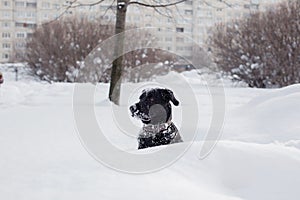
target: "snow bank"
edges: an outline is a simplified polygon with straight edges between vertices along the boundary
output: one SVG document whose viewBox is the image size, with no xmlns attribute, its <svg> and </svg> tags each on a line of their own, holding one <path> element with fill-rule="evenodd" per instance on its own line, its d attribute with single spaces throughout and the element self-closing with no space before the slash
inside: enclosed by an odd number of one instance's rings
<svg viewBox="0 0 300 200">
<path fill-rule="evenodd" d="M 245 141 L 264 143 L 276 142 L 281 143 L 286 143 L 290 146 L 294 145 L 299 148 L 300 134 L 300 126 L 299 122 L 300 114 L 300 85 L 294 85 L 281 89 L 261 90 L 259 91 L 264 91 L 263 94 L 258 96 L 245 105 L 244 105 L 231 114 L 229 121 L 227 125 L 229 131 L 226 131 L 225 136 L 227 138 L 234 138 Z M 243 134 L 239 133 L 240 130 Z"/>
<path fill-rule="evenodd" d="M 159 199 L 164 200 L 169 199 L 242 200 L 280 200 L 284 199 L 293 200 L 298 200 L 300 195 L 300 164 L 299 113 L 300 84 L 281 89 L 263 90 L 244 88 L 225 88 L 227 116 L 222 138 L 212 153 L 204 160 L 198 159 L 206 129 L 209 125 L 211 114 L 211 107 L 209 95 L 206 87 L 196 82 L 198 76 L 192 72 L 184 75 L 191 84 L 199 105 L 199 120 L 198 139 L 182 158 L 169 167 L 156 173 L 140 175 L 133 175 L 121 173 L 105 167 L 96 161 L 85 151 L 76 133 L 72 109 L 72 97 L 74 84 L 48 84 L 28 82 L 7 82 L 1 87 L 0 106 L 0 120 L 1 124 L 0 139 L 0 198 L 15 200 L 26 199 L 35 200 L 70 199 L 74 200 L 89 199 L 143 199 L 148 200 Z M 108 85 L 100 84 L 96 91 L 95 113 L 101 123 L 106 125 L 106 133 L 114 144 L 126 150 L 136 151 L 136 139 L 123 134 L 116 125 L 111 115 L 111 105 L 107 100 Z M 124 84 L 123 95 L 133 92 L 137 85 L 131 84 Z M 138 95 L 132 94 L 131 99 L 122 102 L 122 108 L 128 109 L 128 104 L 137 99 Z M 174 109 L 174 121 L 179 124 L 178 110 Z M 166 77 L 175 84 L 178 77 Z M 191 106 L 187 100 L 181 107 Z M 190 95 L 184 93 L 185 89 L 181 87 L 182 95 Z"/>
<path fill-rule="evenodd" d="M 195 70 L 183 72 L 182 75 L 187 79 L 190 84 L 196 84 L 214 86 L 233 87 L 247 87 L 247 85 L 245 83 L 241 82 L 234 82 L 230 79 L 227 77 L 222 77 L 220 73 L 213 72 L 206 69 L 198 69 L 200 70 Z"/>
</svg>

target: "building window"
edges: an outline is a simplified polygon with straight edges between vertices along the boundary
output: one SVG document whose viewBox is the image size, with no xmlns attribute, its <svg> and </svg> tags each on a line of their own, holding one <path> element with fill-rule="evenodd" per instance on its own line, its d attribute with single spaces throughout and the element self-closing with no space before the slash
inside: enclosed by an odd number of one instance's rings
<svg viewBox="0 0 300 200">
<path fill-rule="evenodd" d="M 25 7 L 25 2 L 23 1 L 16 1 L 15 4 L 16 7 Z"/>
<path fill-rule="evenodd" d="M 16 43 L 16 48 L 21 49 L 21 48 L 25 48 L 26 46 L 26 44 L 24 43 Z"/>
<path fill-rule="evenodd" d="M 2 53 L 2 59 L 9 59 L 9 54 L 8 53 L 4 53 L 3 55 Z"/>
<path fill-rule="evenodd" d="M 176 40 L 176 42 L 184 42 L 184 38 L 180 37 L 177 37 Z"/>
<path fill-rule="evenodd" d="M 185 14 L 188 15 L 193 15 L 193 11 L 191 10 L 185 10 Z"/>
<path fill-rule="evenodd" d="M 176 30 L 176 32 L 184 32 L 184 28 L 177 27 Z"/>
<path fill-rule="evenodd" d="M 10 18 L 11 17 L 11 13 L 9 12 L 5 12 L 5 10 L 2 14 L 3 18 Z"/>
<path fill-rule="evenodd" d="M 9 7 L 10 6 L 10 2 L 8 1 L 2 1 L 2 5 L 5 7 Z"/>
<path fill-rule="evenodd" d="M 166 36 L 165 41 L 170 42 L 172 41 L 172 37 L 167 37 Z"/>
<path fill-rule="evenodd" d="M 37 25 L 35 24 L 30 23 L 26 23 L 16 22 L 15 25 L 17 27 L 32 28 L 36 28 Z"/>
<path fill-rule="evenodd" d="M 22 23 L 16 22 L 15 25 L 17 27 L 23 27 L 24 25 L 24 23 Z"/>
<path fill-rule="evenodd" d="M 26 54 L 22 53 L 19 52 L 15 54 L 16 59 L 22 59 L 26 56 L 24 55 Z"/>
<path fill-rule="evenodd" d="M 10 33 L 2 33 L 2 38 L 10 38 Z"/>
<path fill-rule="evenodd" d="M 50 7 L 50 3 L 48 2 L 42 2 L 42 8 L 45 9 L 49 9 Z"/>
<path fill-rule="evenodd" d="M 193 1 L 192 0 L 189 0 L 185 1 L 185 4 L 188 5 L 192 5 L 193 3 Z"/>
<path fill-rule="evenodd" d="M 10 27 L 10 23 L 8 22 L 3 22 L 2 25 L 3 28 L 9 28 Z"/>
<path fill-rule="evenodd" d="M 16 16 L 22 18 L 26 16 L 26 13 L 23 11 L 18 11 L 16 14 L 18 15 Z"/>
<path fill-rule="evenodd" d="M 58 4 L 53 4 L 53 8 L 56 9 L 60 9 L 60 5 Z"/>
<path fill-rule="evenodd" d="M 31 38 L 33 35 L 33 33 L 27 33 L 27 38 Z"/>
<path fill-rule="evenodd" d="M 27 12 L 27 17 L 30 18 L 35 18 L 36 16 L 37 15 L 33 12 Z"/>
<path fill-rule="evenodd" d="M 26 33 L 20 32 L 16 34 L 16 37 L 19 38 L 25 38 L 26 37 Z"/>
<path fill-rule="evenodd" d="M 184 49 L 184 47 L 176 47 L 176 50 L 179 51 L 183 51 Z"/>
<path fill-rule="evenodd" d="M 37 7 L 37 3 L 35 2 L 27 2 L 26 5 L 26 7 L 31 8 L 36 8 Z"/>
<path fill-rule="evenodd" d="M 37 27 L 37 25 L 36 24 L 26 23 L 23 25 L 28 28 L 32 28 L 32 29 Z"/>
<path fill-rule="evenodd" d="M 10 49 L 11 47 L 10 43 L 3 43 L 2 45 L 3 49 Z"/>
</svg>

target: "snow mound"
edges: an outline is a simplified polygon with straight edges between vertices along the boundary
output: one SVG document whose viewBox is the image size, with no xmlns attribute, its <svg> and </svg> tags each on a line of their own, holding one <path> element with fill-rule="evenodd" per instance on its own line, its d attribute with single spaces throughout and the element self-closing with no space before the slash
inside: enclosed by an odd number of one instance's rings
<svg viewBox="0 0 300 200">
<path fill-rule="evenodd" d="M 249 117 L 252 122 L 256 124 L 256 129 L 261 133 L 268 134 L 271 139 L 285 142 L 291 140 L 300 140 L 300 126 L 299 122 L 300 116 L 300 85 L 295 85 L 286 88 L 280 89 L 275 90 L 266 94 L 262 96 L 258 97 L 249 103 L 248 108 L 250 114 Z"/>
<path fill-rule="evenodd" d="M 248 106 L 255 107 L 265 103 L 270 104 L 270 101 L 281 99 L 283 102 L 285 98 L 290 98 L 287 96 L 292 95 L 300 95 L 300 84 L 296 84 L 294 85 L 293 85 L 279 89 L 267 90 L 265 93 L 265 94 L 259 96 L 251 100 L 248 104 Z"/>
<path fill-rule="evenodd" d="M 190 84 L 208 85 L 211 86 L 222 86 L 227 88 L 230 87 L 247 87 L 247 85 L 245 83 L 241 82 L 235 82 L 230 79 L 227 77 L 222 77 L 221 73 L 214 72 L 204 68 L 202 69 L 187 71 L 181 73 L 186 79 Z"/>
<path fill-rule="evenodd" d="M 223 136 L 209 156 L 203 160 L 198 159 L 204 141 L 196 141 L 179 160 L 172 165 L 156 173 L 139 175 L 120 173 L 102 165 L 92 158 L 81 144 L 76 131 L 72 103 L 74 84 L 53 84 L 14 82 L 7 81 L 0 89 L 1 93 L 0 102 L 0 120 L 1 124 L 0 139 L 0 195 L 2 199 L 10 199 L 14 200 L 25 199 L 35 200 L 70 199 L 74 200 L 89 199 L 101 199 L 114 200 L 120 199 L 169 200 L 193 199 L 222 200 L 280 200 L 284 199 L 293 200 L 298 200 L 300 195 L 300 128 L 299 123 L 300 103 L 300 86 L 296 85 L 281 89 L 272 90 L 268 89 L 263 90 L 244 88 L 226 88 L 227 116 L 225 123 Z M 112 114 L 111 104 L 107 99 L 108 84 L 99 84 L 95 96 L 95 113 L 102 128 L 110 138 L 113 144 L 127 151 L 136 152 L 137 141 L 135 137 L 131 137 L 125 134 L 117 127 L 115 119 Z M 208 96 L 206 87 L 198 84 L 190 83 L 193 90 L 198 98 L 200 126 L 210 126 L 209 117 L 211 113 L 209 101 L 203 100 Z M 167 81 L 178 83 L 177 77 L 191 82 L 198 80 L 198 75 L 192 73 L 187 75 L 177 74 L 171 74 L 165 77 Z M 134 84 L 125 84 L 123 95 L 128 94 L 134 90 Z M 177 84 L 186 96 L 190 95 L 181 84 Z M 187 106 L 196 107 L 188 102 L 180 105 L 184 110 Z M 198 129 L 197 134 L 205 135 L 205 127 Z M 128 110 L 128 103 L 124 100 L 122 105 L 124 109 Z M 174 109 L 174 123 L 179 112 Z M 149 153 L 154 149 L 145 149 L 145 153 Z M 183 144 L 175 144 L 173 148 L 180 147 Z"/>
<path fill-rule="evenodd" d="M 236 127 L 243 132 L 243 140 L 247 141 L 264 142 L 264 143 L 273 142 L 288 143 L 290 146 L 295 143 L 295 148 L 300 146 L 295 141 L 300 140 L 300 126 L 299 122 L 300 114 L 300 85 L 294 85 L 285 88 L 279 89 L 265 90 L 265 92 L 253 99 L 247 104 L 238 109 L 230 119 L 231 132 Z M 228 131 L 225 135 L 230 138 Z M 237 137 L 241 139 L 241 134 Z M 294 141 L 294 143 L 289 143 L 290 141 Z"/>
<path fill-rule="evenodd" d="M 285 199 L 295 199 L 300 193 L 297 188 L 300 183 L 300 174 L 299 170 L 300 162 L 300 151 L 293 148 L 288 148 L 282 145 L 274 144 L 259 144 L 236 142 L 220 142 L 216 148 L 214 153 L 208 159 L 207 164 L 212 176 L 219 177 L 220 182 L 228 191 L 232 191 L 233 196 L 251 200 L 266 199 L 278 200 Z"/>
</svg>

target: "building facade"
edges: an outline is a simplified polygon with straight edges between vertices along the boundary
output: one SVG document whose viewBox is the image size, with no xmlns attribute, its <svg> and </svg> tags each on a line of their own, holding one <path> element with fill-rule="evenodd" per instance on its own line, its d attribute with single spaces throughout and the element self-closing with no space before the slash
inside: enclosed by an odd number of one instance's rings
<svg viewBox="0 0 300 200">
<path fill-rule="evenodd" d="M 248 0 L 244 1 L 236 0 L 228 0 L 225 2 L 221 0 L 201 1 L 203 0 L 189 0 L 179 5 L 165 9 L 156 10 L 133 5 L 128 8 L 127 17 L 127 25 L 139 27 L 151 27 L 156 30 L 155 34 L 158 44 L 163 48 L 175 53 L 186 57 L 192 59 L 193 55 L 193 42 L 197 43 L 203 47 L 209 34 L 209 29 L 219 22 L 225 22 L 248 15 L 252 12 L 264 9 L 266 4 L 276 2 L 279 0 Z M 90 20 L 97 19 L 101 19 L 111 23 L 115 23 L 115 13 L 116 5 L 112 4 L 112 0 L 108 0 L 98 5 L 92 6 L 81 6 L 70 9 L 66 12 L 66 8 L 69 4 L 68 1 L 54 0 L 0 0 L 0 62 L 12 62 L 21 57 L 25 50 L 26 46 L 26 38 L 30 37 L 36 27 L 43 23 L 53 20 L 61 16 L 87 16 Z M 82 1 L 84 4 L 95 1 L 90 0 Z"/>
</svg>

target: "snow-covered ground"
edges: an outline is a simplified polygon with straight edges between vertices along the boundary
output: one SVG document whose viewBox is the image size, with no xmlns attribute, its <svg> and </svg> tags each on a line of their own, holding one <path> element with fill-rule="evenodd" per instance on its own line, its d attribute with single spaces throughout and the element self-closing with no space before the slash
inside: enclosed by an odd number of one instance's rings
<svg viewBox="0 0 300 200">
<path fill-rule="evenodd" d="M 202 160 L 198 158 L 202 143 L 210 123 L 212 108 L 210 93 L 207 88 L 195 73 L 191 72 L 180 76 L 190 83 L 198 103 L 199 113 L 199 123 L 196 140 L 188 151 L 174 164 L 155 173 L 135 175 L 118 172 L 104 166 L 92 158 L 82 145 L 76 131 L 72 107 L 74 84 L 49 84 L 26 80 L 15 82 L 13 74 L 5 73 L 5 82 L 0 89 L 0 198 L 7 200 L 37 200 L 70 199 L 74 200 L 85 199 L 127 199 L 164 200 L 169 199 L 242 200 L 298 200 L 300 196 L 299 186 L 300 182 L 300 84 L 281 89 L 266 90 L 243 88 L 225 87 L 226 103 L 226 116 L 224 124 L 222 137 L 215 148 L 209 156 Z M 133 151 L 137 146 L 135 138 L 123 136 L 111 119 L 111 104 L 106 100 L 108 85 L 100 84 L 96 91 L 95 109 L 98 121 L 109 138 L 115 145 L 123 149 Z M 123 99 L 122 104 L 123 109 L 136 100 L 138 93 L 134 88 L 141 88 L 155 83 L 145 85 L 125 84 L 122 89 L 123 96 L 129 95 L 129 99 Z M 182 103 L 180 107 L 174 109 L 174 122 L 180 126 L 182 121 L 180 114 L 184 109 L 190 106 L 187 101 Z M 175 93 L 180 100 L 190 95 L 178 84 Z M 174 88 L 179 75 L 172 74 L 163 78 Z M 183 138 L 186 133 L 182 132 Z"/>
</svg>

